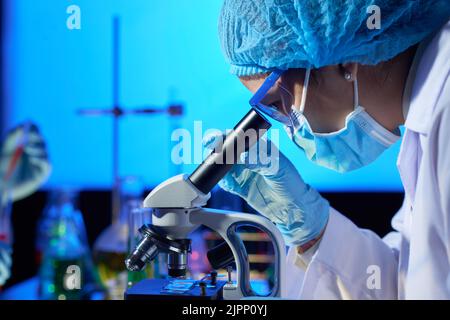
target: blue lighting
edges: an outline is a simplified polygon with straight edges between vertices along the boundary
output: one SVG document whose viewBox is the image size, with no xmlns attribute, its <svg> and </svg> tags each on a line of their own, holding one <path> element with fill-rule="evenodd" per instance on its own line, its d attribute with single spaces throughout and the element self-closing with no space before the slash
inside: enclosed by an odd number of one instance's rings
<svg viewBox="0 0 450 320">
<path fill-rule="evenodd" d="M 186 116 L 180 121 L 181 126 L 193 132 L 194 121 L 203 121 L 203 129 L 213 128 L 224 129 L 230 128 L 248 111 L 250 94 L 235 77 L 230 75 L 221 53 L 217 33 L 217 20 L 222 0 L 167 0 L 163 1 L 147 0 L 70 0 L 43 0 L 39 1 L 19 0 L 7 0 L 5 12 L 4 72 L 5 104 L 5 116 L 8 126 L 30 119 L 37 122 L 48 141 L 54 171 L 47 187 L 63 185 L 106 188 L 112 184 L 111 137 L 112 119 L 98 117 L 80 117 L 75 111 L 84 108 L 112 108 L 112 19 L 117 14 L 121 20 L 121 73 L 120 102 L 125 109 L 150 105 L 163 106 L 179 102 L 186 106 Z M 153 186 L 177 172 L 171 161 L 171 122 L 165 115 L 152 116 L 131 116 L 121 121 L 121 148 L 120 169 L 121 175 L 138 175 L 143 177 L 146 184 Z M 289 140 L 284 132 L 280 132 L 280 147 L 296 165 L 306 181 L 321 190 L 369 190 L 373 191 L 400 190 L 401 186 L 395 164 L 398 151 L 398 145 L 369 167 L 349 174 L 343 175 L 319 168 L 308 162 L 303 154 Z M 67 6 L 77 4 L 81 10 L 81 30 L 69 30 L 66 25 Z M 195 165 L 184 165 L 182 171 L 191 172 Z"/>
</svg>

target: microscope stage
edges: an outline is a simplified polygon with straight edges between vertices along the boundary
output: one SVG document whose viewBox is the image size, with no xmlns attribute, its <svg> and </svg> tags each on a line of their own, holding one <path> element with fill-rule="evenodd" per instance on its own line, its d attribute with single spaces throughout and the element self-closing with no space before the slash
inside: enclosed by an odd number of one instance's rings
<svg viewBox="0 0 450 320">
<path fill-rule="evenodd" d="M 222 290 L 227 282 L 225 281 L 218 281 L 214 287 L 210 281 L 204 281 L 207 285 L 205 289 L 205 295 L 202 295 L 202 291 L 199 285 L 200 281 L 196 281 L 196 283 L 192 288 L 187 291 L 182 293 L 170 292 L 164 290 L 174 279 L 145 279 L 128 289 L 125 293 L 125 300 L 172 300 L 176 299 L 197 300 L 222 300 Z"/>
</svg>

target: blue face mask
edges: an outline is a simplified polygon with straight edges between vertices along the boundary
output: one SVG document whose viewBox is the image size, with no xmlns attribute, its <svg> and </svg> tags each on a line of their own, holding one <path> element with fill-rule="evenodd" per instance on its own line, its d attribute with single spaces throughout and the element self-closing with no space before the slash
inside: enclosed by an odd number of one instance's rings
<svg viewBox="0 0 450 320">
<path fill-rule="evenodd" d="M 359 100 L 357 78 L 354 82 L 354 93 L 355 107 L 353 112 L 347 116 L 344 128 L 336 132 L 328 133 L 315 133 L 311 127 L 303 113 L 305 107 L 310 75 L 309 68 L 306 73 L 302 99 L 302 104 L 299 111 L 292 107 L 291 120 L 291 125 L 286 127 L 288 133 L 295 144 L 299 147 L 304 150 L 308 158 L 319 165 L 342 173 L 352 171 L 368 165 L 378 158 L 382 153 L 396 142 L 400 138 L 399 131 L 397 135 L 386 129 L 368 114 L 363 107 L 359 106 Z"/>
<path fill-rule="evenodd" d="M 354 81 L 355 110 L 347 116 L 344 128 L 336 132 L 328 133 L 315 133 L 311 127 L 303 112 L 305 107 L 310 75 L 310 69 L 308 69 L 305 78 L 302 100 L 299 110 L 293 107 L 291 113 L 287 116 L 281 114 L 277 116 L 285 125 L 285 128 L 292 141 L 300 148 L 304 150 L 308 159 L 319 165 L 342 173 L 352 171 L 368 165 L 378 158 L 382 153 L 396 142 L 400 137 L 399 131 L 395 134 L 385 128 L 378 123 L 359 105 L 357 80 Z"/>
</svg>

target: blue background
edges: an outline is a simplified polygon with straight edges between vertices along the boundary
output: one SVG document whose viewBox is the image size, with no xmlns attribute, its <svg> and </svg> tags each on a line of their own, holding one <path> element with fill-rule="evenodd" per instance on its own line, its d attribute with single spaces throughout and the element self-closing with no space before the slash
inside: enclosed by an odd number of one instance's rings
<svg viewBox="0 0 450 320">
<path fill-rule="evenodd" d="M 37 122 L 47 140 L 54 170 L 46 187 L 65 185 L 94 188 L 108 188 L 111 184 L 111 120 L 107 118 L 89 118 L 77 116 L 76 110 L 83 108 L 106 108 L 112 106 L 112 16 L 121 16 L 121 104 L 126 108 L 153 105 L 165 106 L 171 103 L 182 102 L 186 107 L 186 114 L 179 124 L 193 133 L 193 121 L 203 121 L 203 129 L 215 128 L 222 129 L 230 128 L 247 112 L 250 95 L 235 77 L 230 75 L 221 53 L 217 33 L 217 20 L 222 0 L 78 0 L 74 1 L 54 0 L 6 0 L 4 44 L 4 118 L 8 127 L 30 118 Z M 165 115 L 150 117 L 129 117 L 121 121 L 121 175 L 141 175 L 148 186 L 153 186 L 180 170 L 190 172 L 196 167 L 190 164 L 176 169 L 171 161 L 171 122 Z M 284 132 L 280 132 L 280 149 L 294 162 L 306 181 L 323 191 L 396 191 L 402 189 L 395 164 L 399 145 L 387 152 L 375 163 L 364 169 L 344 175 L 320 168 L 308 162 L 303 154 L 289 140 Z M 76 3 L 81 9 L 81 30 L 70 30 L 66 27 L 67 7 Z"/>
</svg>

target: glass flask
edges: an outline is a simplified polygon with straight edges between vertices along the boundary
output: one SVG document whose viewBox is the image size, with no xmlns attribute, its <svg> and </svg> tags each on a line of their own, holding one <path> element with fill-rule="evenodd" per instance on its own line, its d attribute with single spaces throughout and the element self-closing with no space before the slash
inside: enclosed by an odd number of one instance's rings
<svg viewBox="0 0 450 320">
<path fill-rule="evenodd" d="M 66 300 L 97 299 L 101 297 L 102 289 L 92 261 L 83 218 L 81 212 L 75 208 L 76 192 L 65 190 L 58 190 L 51 194 L 50 201 L 38 224 L 36 247 L 38 261 L 40 265 L 38 294 L 40 299 L 49 300 Z"/>
<path fill-rule="evenodd" d="M 143 183 L 139 178 L 133 177 L 127 177 L 121 180 L 121 189 L 120 193 L 121 201 L 121 208 L 119 218 L 103 231 L 97 239 L 94 245 L 94 259 L 101 281 L 107 292 L 107 299 L 112 300 L 123 300 L 125 291 L 128 284 L 128 273 L 124 262 L 128 254 L 129 222 L 129 214 L 135 207 L 139 207 L 142 203 Z"/>
</svg>

